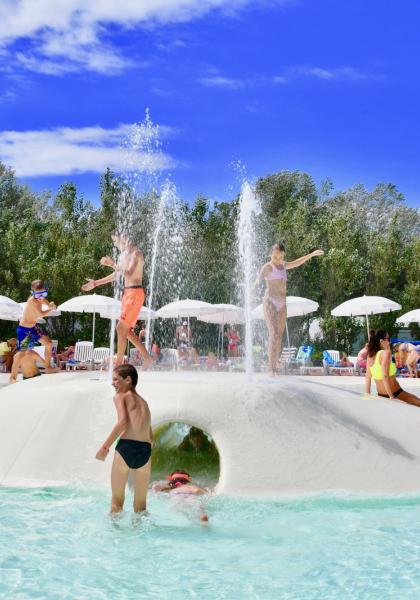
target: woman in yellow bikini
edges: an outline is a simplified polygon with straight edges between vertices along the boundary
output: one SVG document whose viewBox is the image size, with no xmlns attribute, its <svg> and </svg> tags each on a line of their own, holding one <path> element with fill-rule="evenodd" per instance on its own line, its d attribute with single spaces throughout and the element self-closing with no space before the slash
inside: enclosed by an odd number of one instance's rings
<svg viewBox="0 0 420 600">
<path fill-rule="evenodd" d="M 420 398 L 408 392 L 402 390 L 396 378 L 396 365 L 391 361 L 390 338 L 389 333 L 382 329 L 378 329 L 369 337 L 368 348 L 367 366 L 365 380 L 365 391 L 370 395 L 371 387 L 371 380 L 375 380 L 378 396 L 393 399 L 397 399 L 420 407 Z"/>
</svg>

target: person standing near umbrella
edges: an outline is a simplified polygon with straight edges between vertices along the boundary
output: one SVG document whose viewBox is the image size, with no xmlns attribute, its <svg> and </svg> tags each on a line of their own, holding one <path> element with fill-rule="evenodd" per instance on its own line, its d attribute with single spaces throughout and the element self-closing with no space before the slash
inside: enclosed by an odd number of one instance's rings
<svg viewBox="0 0 420 600">
<path fill-rule="evenodd" d="M 270 261 L 265 264 L 261 269 L 257 284 L 262 283 L 264 279 L 266 283 L 266 292 L 263 299 L 264 316 L 269 335 L 268 346 L 269 368 L 271 377 L 275 375 L 277 362 L 280 355 L 283 335 L 285 328 L 287 316 L 286 300 L 287 290 L 287 271 L 298 267 L 302 265 L 312 258 L 324 254 L 323 250 L 317 250 L 290 262 L 285 262 L 285 246 L 281 243 L 277 243 L 272 246 Z"/>
<path fill-rule="evenodd" d="M 100 265 L 113 268 L 113 273 L 98 280 L 90 279 L 80 288 L 84 291 L 90 291 L 105 284 L 115 281 L 120 273 L 124 279 L 124 291 L 122 299 L 121 313 L 117 325 L 118 347 L 117 351 L 116 366 L 123 364 L 124 355 L 128 340 L 139 350 L 143 358 L 145 368 L 150 365 L 152 360 L 143 344 L 133 330 L 144 302 L 145 296 L 142 283 L 144 264 L 144 256 L 142 251 L 134 245 L 130 239 L 125 236 L 114 233 L 112 239 L 115 246 L 121 254 L 117 265 L 109 256 L 101 258 Z"/>
<path fill-rule="evenodd" d="M 227 337 L 228 343 L 228 357 L 238 357 L 238 349 L 240 342 L 240 337 L 239 333 L 235 328 L 233 324 L 232 324 L 224 335 Z"/>
</svg>

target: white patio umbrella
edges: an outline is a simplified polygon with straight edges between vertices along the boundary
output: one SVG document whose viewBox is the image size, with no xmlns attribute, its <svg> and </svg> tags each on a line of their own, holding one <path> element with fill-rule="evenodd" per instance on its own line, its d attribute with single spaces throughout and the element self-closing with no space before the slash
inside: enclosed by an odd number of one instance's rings
<svg viewBox="0 0 420 600">
<path fill-rule="evenodd" d="M 212 306 L 211 304 L 203 301 L 188 299 L 177 300 L 165 305 L 156 311 L 156 317 L 165 319 L 172 318 L 179 318 L 186 317 L 188 320 L 188 331 L 190 327 L 189 319 L 193 317 L 198 317 L 206 309 Z"/>
<path fill-rule="evenodd" d="M 182 300 L 178 300 L 170 303 L 162 307 L 156 311 L 156 317 L 163 318 L 199 317 L 207 309 L 213 306 L 209 303 L 197 300 L 187 299 Z"/>
<path fill-rule="evenodd" d="M 198 319 L 205 322 L 210 323 L 222 324 L 229 323 L 245 323 L 245 318 L 244 311 L 241 307 L 230 304 L 211 304 L 209 308 L 204 308 Z"/>
<path fill-rule="evenodd" d="M 92 342 L 94 348 L 95 334 L 95 319 L 96 313 L 100 314 L 104 311 L 111 310 L 119 310 L 120 305 L 119 300 L 101 295 L 94 294 L 90 295 L 86 295 L 74 297 L 58 306 L 58 310 L 64 312 L 93 313 L 92 330 Z"/>
<path fill-rule="evenodd" d="M 330 312 L 334 316 L 365 316 L 368 334 L 369 334 L 369 315 L 385 313 L 401 309 L 401 305 L 393 301 L 383 297 L 375 296 L 365 296 L 352 299 L 345 302 L 335 308 Z"/>
<path fill-rule="evenodd" d="M 222 327 L 219 329 L 218 348 L 218 357 L 220 352 L 220 346 L 223 350 L 223 332 L 225 323 L 237 323 L 241 324 L 245 322 L 245 317 L 244 310 L 240 307 L 230 304 L 214 304 L 207 309 L 203 309 L 203 313 L 197 319 L 209 323 L 219 324 Z"/>
<path fill-rule="evenodd" d="M 411 323 L 415 323 L 420 324 L 420 309 L 416 309 L 411 311 L 410 311 L 397 318 L 396 323 L 399 324 L 404 325 L 408 325 Z"/>
<path fill-rule="evenodd" d="M 8 315 L 8 314 L 12 315 L 16 313 L 18 313 L 19 315 L 20 308 L 19 304 L 6 296 L 2 295 L 0 295 L 0 313 L 4 315 Z"/>
<path fill-rule="evenodd" d="M 0 320 L 14 321 L 18 321 L 20 318 L 20 314 L 16 313 L 6 313 L 0 312 Z"/>
<path fill-rule="evenodd" d="M 287 318 L 291 317 L 302 316 L 317 311 L 320 305 L 316 302 L 302 297 L 290 296 L 286 296 Z M 263 305 L 261 304 L 252 311 L 252 318 L 263 320 L 264 316 Z M 286 319 L 286 331 L 288 343 L 288 346 L 290 346 L 289 334 Z"/>
</svg>

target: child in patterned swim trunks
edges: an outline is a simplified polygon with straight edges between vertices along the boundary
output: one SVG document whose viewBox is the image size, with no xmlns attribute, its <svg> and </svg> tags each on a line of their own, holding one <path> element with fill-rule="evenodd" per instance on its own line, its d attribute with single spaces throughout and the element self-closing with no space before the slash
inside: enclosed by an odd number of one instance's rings
<svg viewBox="0 0 420 600">
<path fill-rule="evenodd" d="M 46 300 L 48 293 L 44 281 L 40 279 L 31 282 L 31 295 L 27 302 L 17 330 L 18 349 L 19 351 L 24 340 L 27 340 L 29 348 L 40 342 L 45 348 L 46 373 L 56 373 L 57 369 L 51 367 L 52 345 L 52 341 L 40 327 L 37 323 L 38 319 L 49 315 L 56 307 L 54 303 Z"/>
</svg>

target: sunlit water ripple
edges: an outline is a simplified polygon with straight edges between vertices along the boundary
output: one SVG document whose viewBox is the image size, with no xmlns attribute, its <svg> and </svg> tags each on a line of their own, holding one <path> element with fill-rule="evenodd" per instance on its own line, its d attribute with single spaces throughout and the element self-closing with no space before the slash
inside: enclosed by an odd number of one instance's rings
<svg viewBox="0 0 420 600">
<path fill-rule="evenodd" d="M 0 488 L 0 597 L 10 599 L 75 599 L 79 600 L 149 598 L 232 600 L 243 598 L 270 599 L 401 599 L 420 598 L 420 497 L 404 497 L 392 499 L 317 496 L 269 501 L 212 497 L 208 503 L 210 526 L 202 527 L 196 519 L 180 512 L 169 498 L 150 497 L 148 517 L 136 518 L 130 511 L 130 496 L 124 515 L 112 520 L 108 513 L 108 497 L 103 491 L 88 489 L 22 489 Z"/>
</svg>

